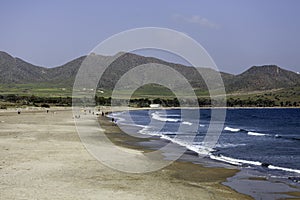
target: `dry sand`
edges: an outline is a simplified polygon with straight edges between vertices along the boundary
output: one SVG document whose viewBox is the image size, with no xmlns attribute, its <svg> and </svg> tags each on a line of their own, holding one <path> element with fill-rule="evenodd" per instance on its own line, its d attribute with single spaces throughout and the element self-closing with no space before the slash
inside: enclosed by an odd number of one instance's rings
<svg viewBox="0 0 300 200">
<path fill-rule="evenodd" d="M 0 199 L 104 199 L 161 199 L 165 200 L 174 199 L 252 199 L 247 196 L 240 194 L 229 188 L 220 184 L 225 178 L 235 174 L 236 170 L 217 168 L 206 168 L 189 163 L 175 162 L 171 165 L 159 171 L 145 174 L 134 174 L 124 173 L 108 168 L 92 157 L 83 146 L 77 134 L 71 110 L 63 110 L 55 112 L 51 111 L 48 115 L 45 111 L 23 112 L 19 115 L 15 112 L 0 112 Z M 116 126 L 110 128 L 109 122 L 103 118 L 102 123 L 106 124 L 107 133 L 118 131 Z"/>
</svg>

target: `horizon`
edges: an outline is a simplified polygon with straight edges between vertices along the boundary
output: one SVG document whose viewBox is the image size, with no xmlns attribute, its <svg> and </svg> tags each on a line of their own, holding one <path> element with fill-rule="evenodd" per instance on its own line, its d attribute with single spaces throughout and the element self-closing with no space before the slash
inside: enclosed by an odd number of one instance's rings
<svg viewBox="0 0 300 200">
<path fill-rule="evenodd" d="M 163 2 L 153 1 L 149 3 L 134 1 L 129 3 L 113 1 L 112 3 L 107 2 L 89 1 L 82 2 L 64 1 L 39 2 L 33 0 L 22 2 L 12 0 L 3 2 L 0 11 L 2 34 L 0 41 L 1 50 L 35 65 L 39 66 L 54 67 L 62 65 L 75 58 L 88 54 L 99 43 L 112 35 L 132 28 L 153 26 L 173 29 L 186 34 L 194 39 L 204 47 L 214 60 L 220 71 L 236 74 L 243 72 L 252 66 L 271 65 L 276 65 L 291 71 L 298 72 L 299 58 L 297 54 L 300 44 L 300 19 L 300 14 L 298 10 L 300 2 L 296 0 L 283 1 L 279 0 L 275 1 L 268 0 L 263 2 L 257 0 L 249 2 L 241 2 L 232 0 L 224 2 L 218 1 L 193 1 L 189 3 L 167 1 Z M 146 56 L 151 56 L 171 62 L 183 64 L 180 59 L 155 53 Z M 147 7 L 148 9 L 141 9 Z"/>
</svg>

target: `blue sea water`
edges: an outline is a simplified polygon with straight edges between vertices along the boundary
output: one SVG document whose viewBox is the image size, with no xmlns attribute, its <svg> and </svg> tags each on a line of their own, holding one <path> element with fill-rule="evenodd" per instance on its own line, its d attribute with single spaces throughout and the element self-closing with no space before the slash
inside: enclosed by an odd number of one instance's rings
<svg viewBox="0 0 300 200">
<path fill-rule="evenodd" d="M 216 144 L 211 148 L 205 148 L 203 141 L 207 133 L 210 123 L 216 123 L 217 119 L 212 119 L 211 115 L 212 109 L 199 109 L 200 120 L 189 117 L 182 119 L 182 110 L 178 109 L 162 110 L 144 110 L 114 113 L 113 115 L 120 127 L 135 127 L 135 129 L 130 128 L 138 133 L 149 137 L 154 136 L 179 144 L 196 153 L 205 153 L 207 157 L 218 162 L 222 162 L 240 166 L 243 168 L 252 168 L 263 171 L 270 174 L 279 174 L 286 177 L 295 176 L 300 176 L 300 109 L 283 109 L 276 108 L 272 109 L 227 109 L 224 124 L 217 122 L 222 125 L 221 134 Z M 197 125 L 196 132 L 192 132 L 188 133 L 189 128 L 184 132 L 179 131 L 179 125 L 190 126 Z M 187 114 L 196 110 L 184 110 Z"/>
</svg>

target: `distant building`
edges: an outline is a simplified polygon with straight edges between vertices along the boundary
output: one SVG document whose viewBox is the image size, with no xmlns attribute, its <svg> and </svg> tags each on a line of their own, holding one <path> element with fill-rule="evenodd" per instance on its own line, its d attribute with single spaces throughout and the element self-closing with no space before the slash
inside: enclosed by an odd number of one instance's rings
<svg viewBox="0 0 300 200">
<path fill-rule="evenodd" d="M 159 104 L 150 104 L 150 108 L 158 108 L 162 106 Z"/>
</svg>

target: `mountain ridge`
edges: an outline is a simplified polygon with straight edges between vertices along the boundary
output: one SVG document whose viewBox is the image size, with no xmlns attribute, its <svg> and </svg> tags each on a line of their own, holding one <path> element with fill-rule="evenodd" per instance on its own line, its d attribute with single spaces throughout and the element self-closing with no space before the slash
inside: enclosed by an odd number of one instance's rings
<svg viewBox="0 0 300 200">
<path fill-rule="evenodd" d="M 12 56 L 5 52 L 0 51 L 0 84 L 35 84 L 46 83 L 50 85 L 55 85 L 59 84 L 68 87 L 72 87 L 75 78 L 80 66 L 87 56 L 81 56 L 57 67 L 49 68 L 34 65 L 19 58 Z M 236 75 L 224 72 L 220 72 L 227 92 L 266 90 L 282 88 L 287 88 L 296 86 L 300 86 L 300 75 L 296 73 L 279 67 L 275 65 L 265 65 L 261 66 L 253 66 L 242 73 Z M 195 68 L 175 63 L 168 62 L 157 58 L 141 56 L 136 54 L 129 53 L 125 53 L 114 61 L 106 70 L 103 75 L 99 85 L 99 88 L 112 89 L 121 76 L 129 70 L 140 65 L 150 63 L 156 63 L 169 66 L 182 74 L 190 83 L 195 89 L 207 90 L 205 82 L 201 76 L 197 73 Z M 217 76 L 218 72 L 207 68 L 199 68 L 202 75 L 208 77 L 213 80 Z M 215 85 L 213 87 L 219 87 L 219 85 Z M 98 57 L 102 55 L 94 55 Z"/>
</svg>

